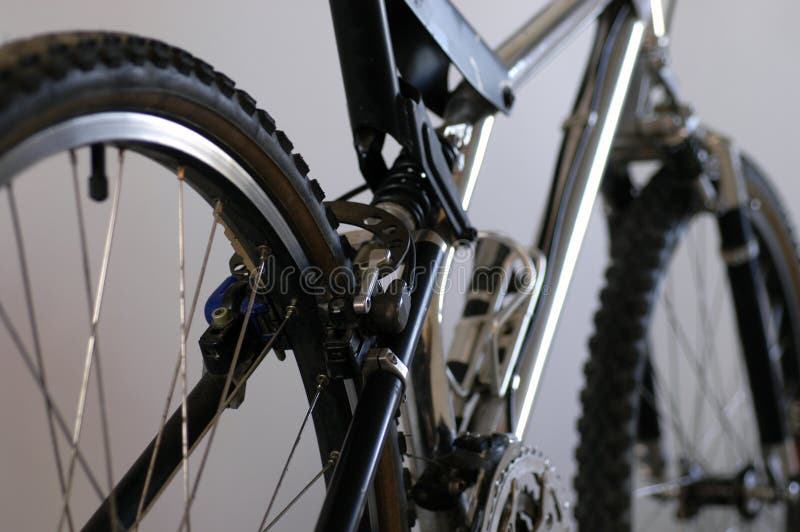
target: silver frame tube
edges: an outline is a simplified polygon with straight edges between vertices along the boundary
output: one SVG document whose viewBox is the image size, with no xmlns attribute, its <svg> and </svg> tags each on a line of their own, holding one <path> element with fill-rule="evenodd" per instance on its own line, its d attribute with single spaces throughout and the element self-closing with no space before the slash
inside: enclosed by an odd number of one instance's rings
<svg viewBox="0 0 800 532">
<path fill-rule="evenodd" d="M 564 45 L 579 34 L 583 29 L 596 20 L 600 13 L 607 7 L 611 0 L 557 0 L 550 3 L 531 18 L 502 44 L 496 52 L 508 69 L 508 75 L 513 87 L 517 88 L 532 77 L 536 71 L 560 51 Z"/>
<path fill-rule="evenodd" d="M 516 421 L 515 433 L 518 438 L 523 438 L 537 393 L 555 331 L 599 188 L 626 96 L 635 68 L 646 25 L 632 12 L 624 22 L 613 44 L 605 77 L 599 85 L 593 81 L 586 84 L 580 97 L 576 115 L 569 121 L 559 172 L 555 179 L 551 207 L 542 227 L 539 244 L 546 254 L 548 263 L 545 282 L 550 288 L 550 294 L 539 299 L 528 343 L 519 367 L 520 384 L 515 394 L 522 399 L 515 402 L 513 417 Z M 590 109 L 588 103 L 597 97 L 597 109 Z M 583 141 L 585 145 L 584 151 L 578 148 Z M 562 216 L 559 225 L 554 218 Z"/>
</svg>

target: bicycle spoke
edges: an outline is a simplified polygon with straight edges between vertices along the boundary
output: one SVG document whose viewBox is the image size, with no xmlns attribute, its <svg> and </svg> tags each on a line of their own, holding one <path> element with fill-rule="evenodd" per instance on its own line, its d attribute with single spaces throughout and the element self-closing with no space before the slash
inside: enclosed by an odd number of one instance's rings
<svg viewBox="0 0 800 532">
<path fill-rule="evenodd" d="M 272 528 L 295 503 L 305 494 L 307 490 L 311 488 L 315 482 L 325 474 L 329 469 L 335 465 L 339 455 L 337 451 L 333 451 L 329 456 L 328 460 L 325 465 L 300 491 L 278 514 L 267 526 L 260 530 L 260 532 L 266 532 Z"/>
<path fill-rule="evenodd" d="M 327 382 L 327 377 L 320 375 L 318 378 L 315 394 L 306 412 L 283 468 L 277 483 L 274 489 L 263 517 L 259 526 L 259 530 L 263 529 L 267 520 L 281 486 L 289 467 L 291 461 L 298 445 L 307 422 L 315 407 L 322 391 Z"/>
<path fill-rule="evenodd" d="M 38 327 L 35 315 L 33 296 L 26 255 L 23 242 L 20 221 L 16 201 L 11 182 L 7 186 L 7 191 L 15 241 L 23 283 L 25 301 L 34 347 L 34 353 L 38 369 L 38 376 L 41 389 L 48 390 Z M 62 496 L 66 496 L 67 490 L 62 463 L 53 421 L 52 404 L 51 400 L 45 399 L 49 435 L 53 450 L 58 477 L 58 481 Z M 74 530 L 71 513 L 68 512 L 67 521 L 70 530 Z"/>
<path fill-rule="evenodd" d="M 85 293 L 87 301 L 87 309 L 91 312 L 93 301 L 90 266 L 85 221 L 78 178 L 78 164 L 77 155 L 73 149 L 69 153 L 72 170 L 72 177 L 80 244 Z M 105 396 L 105 390 L 99 345 L 99 341 L 95 348 L 95 375 L 97 382 L 101 429 L 102 434 L 108 487 L 109 492 L 114 487 L 109 427 Z M 88 315 L 90 328 L 91 326 L 91 314 Z M 112 524 L 116 530 L 116 521 Z M 74 452 L 77 456 L 77 446 Z"/>
<path fill-rule="evenodd" d="M 709 322 L 708 335 L 710 339 L 710 347 L 713 351 L 715 366 L 719 371 L 721 363 L 723 366 L 726 360 L 720 360 L 717 350 L 716 335 L 723 320 L 720 317 L 724 301 L 729 298 L 725 297 L 727 293 L 725 289 L 725 283 L 717 281 L 715 291 L 711 299 L 710 312 L 711 316 L 717 317 Z M 724 391 L 724 381 L 719 383 L 720 389 Z M 726 275 L 723 271 L 720 275 Z"/>
<path fill-rule="evenodd" d="M 709 365 L 714 365 L 714 371 L 710 371 L 712 378 L 716 377 L 716 384 L 721 392 L 725 395 L 725 388 L 720 358 L 716 349 L 716 333 L 722 320 L 710 320 L 709 325 L 703 327 L 707 332 L 706 337 L 709 338 L 709 347 L 711 351 Z M 711 309 L 710 316 L 719 316 L 720 311 L 725 292 L 723 282 L 720 280 L 726 275 L 723 273 L 717 276 L 715 286 L 711 300 Z"/>
<path fill-rule="evenodd" d="M 713 379 L 723 396 L 728 395 L 725 391 L 725 384 L 719 354 L 717 350 L 716 333 L 719 325 L 723 320 L 712 318 L 719 316 L 720 308 L 725 292 L 722 280 L 726 277 L 726 273 L 718 269 L 710 304 L 708 298 L 704 298 L 703 303 L 705 318 L 702 329 L 705 341 L 703 354 L 705 359 L 705 371 Z M 705 287 L 710 276 L 705 274 L 702 281 L 703 292 L 705 296 Z M 704 243 L 702 250 L 707 249 Z"/>
<path fill-rule="evenodd" d="M 97 285 L 91 319 L 90 336 L 87 343 L 82 380 L 71 443 L 71 454 L 67 474 L 67 481 L 60 523 L 68 512 L 69 503 L 74 476 L 74 466 L 82 429 L 86 398 L 95 350 L 100 316 L 112 246 L 118 211 L 122 184 L 122 171 L 124 160 L 124 152 L 120 149 L 118 157 L 118 176 L 111 207 L 99 277 Z"/>
<path fill-rule="evenodd" d="M 184 170 L 181 166 L 178 170 L 178 240 L 179 262 L 179 310 L 180 332 L 180 363 L 181 385 L 181 443 L 184 503 L 188 510 L 189 499 L 188 437 L 187 388 L 186 341 L 186 321 L 185 288 L 184 239 L 183 185 L 184 177 Z M 191 532 L 191 523 L 187 511 L 186 526 L 187 532 Z"/>
<path fill-rule="evenodd" d="M 661 397 L 666 397 L 668 407 L 669 423 L 672 427 L 682 452 L 686 455 L 699 463 L 703 463 L 703 458 L 691 442 L 682 426 L 681 419 L 682 419 L 680 405 L 673 395 L 671 390 L 680 390 L 680 373 L 677 363 L 678 359 L 676 355 L 677 347 L 674 335 L 669 335 L 670 367 L 668 373 L 669 377 L 668 381 L 674 383 L 674 387 L 670 387 L 663 377 L 655 358 L 649 352 L 651 370 L 653 373 L 654 393 Z M 659 419 L 663 421 L 663 417 L 654 397 L 651 393 L 642 396 L 649 402 Z M 664 298 L 671 297 L 667 295 L 672 293 L 673 288 L 672 277 L 667 277 Z"/>
<path fill-rule="evenodd" d="M 656 495 L 664 495 L 689 484 L 692 482 L 691 477 L 682 477 L 676 479 L 634 489 L 633 494 L 634 498 L 652 497 Z"/>
<path fill-rule="evenodd" d="M 709 389 L 713 379 L 722 396 L 726 396 L 723 375 L 720 370 L 719 359 L 716 347 L 716 334 L 717 324 L 722 320 L 713 320 L 711 316 L 717 316 L 716 312 L 712 313 L 709 308 L 717 307 L 723 293 L 721 284 L 719 280 L 722 276 L 717 276 L 716 290 L 710 306 L 707 294 L 707 282 L 708 278 L 707 267 L 706 224 L 703 224 L 695 230 L 700 233 L 701 238 L 698 244 L 698 238 L 690 238 L 689 242 L 692 247 L 694 288 L 698 298 L 698 308 L 700 312 L 700 321 L 701 327 L 697 329 L 698 343 L 701 347 L 699 357 L 695 357 L 696 372 L 703 376 L 703 389 Z M 702 406 L 703 395 L 697 386 L 695 390 L 695 396 L 692 434 L 696 439 L 703 421 L 705 410 Z M 724 404 L 719 401 L 718 396 L 713 396 L 717 403 Z"/>
<path fill-rule="evenodd" d="M 710 450 L 714 455 L 719 443 L 723 442 L 718 438 L 722 432 L 721 425 L 718 425 L 713 428 L 713 432 L 707 431 L 705 435 L 700 439 L 701 444 L 701 448 Z M 728 402 L 725 408 L 728 415 L 731 413 L 736 413 L 741 409 L 742 405 L 746 403 L 747 399 L 746 394 L 743 389 L 740 388 Z"/>
<path fill-rule="evenodd" d="M 667 317 L 673 331 L 676 335 L 679 344 L 683 348 L 678 351 L 683 353 L 690 365 L 694 366 L 694 368 L 697 378 L 703 380 L 699 383 L 702 387 L 704 392 L 704 396 L 711 406 L 715 408 L 720 418 L 720 422 L 728 435 L 737 445 L 737 450 L 744 454 L 743 458 L 746 458 L 745 448 L 742 438 L 734 429 L 729 419 L 724 416 L 724 408 L 719 398 L 711 393 L 707 375 L 703 372 L 699 371 L 697 355 L 693 351 L 688 343 L 686 335 L 679 323 L 677 321 L 677 316 L 672 302 L 669 298 L 665 298 Z"/>
<path fill-rule="evenodd" d="M 653 368 L 654 376 L 654 384 L 657 388 L 656 393 L 662 397 L 666 396 L 669 405 L 671 410 L 669 418 L 669 422 L 675 432 L 675 435 L 684 453 L 700 464 L 704 461 L 685 433 L 680 422 L 680 417 L 675 414 L 677 406 L 673 396 L 665 387 L 654 366 Z M 659 410 L 654 396 L 650 393 L 645 393 L 643 389 L 642 396 L 652 407 L 659 419 L 663 421 L 663 417 Z"/>
<path fill-rule="evenodd" d="M 669 374 L 669 384 L 674 386 L 669 390 L 681 390 L 680 368 L 678 367 L 679 358 L 677 354 L 678 348 L 676 336 L 671 334 L 668 337 L 670 367 Z M 663 299 L 667 298 L 672 299 L 674 292 L 674 279 L 670 274 L 667 279 L 665 292 Z M 680 418 L 680 405 L 675 403 L 674 399 L 670 394 L 670 406 L 672 415 Z M 681 444 L 684 454 L 687 450 L 687 445 Z M 654 360 L 651 360 L 651 365 L 654 369 L 656 365 Z M 679 425 L 679 422 L 672 422 Z M 665 386 L 660 386 L 660 388 L 665 388 Z M 658 412 L 657 407 L 654 407 Z M 699 456 L 694 457 L 699 459 Z"/>
<path fill-rule="evenodd" d="M 153 449 L 146 474 L 137 510 L 133 531 L 136 532 L 143 514 L 145 497 L 151 483 L 156 459 L 158 455 L 163 437 L 163 433 L 168 417 L 174 391 L 180 371 L 181 361 L 181 354 L 179 351 L 169 386 Z M 212 224 L 206 245 L 186 323 L 186 337 L 189 334 L 202 286 L 217 228 L 219 216 L 222 210 L 223 204 L 218 200 L 215 206 Z"/>
<path fill-rule="evenodd" d="M 267 343 L 260 353 L 242 376 L 224 401 L 221 409 L 218 408 L 211 422 L 212 427 L 211 429 L 212 435 L 217 425 L 217 422 L 223 410 L 230 404 L 240 391 L 255 370 L 270 351 L 275 341 L 282 332 L 285 325 L 294 314 L 295 308 L 293 304 L 287 307 L 284 318 L 281 323 L 277 328 L 273 336 Z M 200 475 L 207 460 L 210 446 L 208 444 L 204 451 L 192 491 L 190 499 L 190 506 L 195 499 L 199 483 Z M 183 518 L 179 526 L 180 528 L 183 523 Z M 220 397 L 225 398 L 224 393 Z"/>
<path fill-rule="evenodd" d="M 700 313 L 700 322 L 702 326 L 697 328 L 696 334 L 699 344 L 702 345 L 701 356 L 702 371 L 706 372 L 708 360 L 708 335 L 704 335 L 710 320 L 707 305 L 705 279 L 705 238 L 702 243 L 698 244 L 697 231 L 705 236 L 704 226 L 701 222 L 701 226 L 695 231 L 690 231 L 689 243 L 692 248 L 692 267 L 694 290 L 698 300 L 698 306 Z M 694 393 L 694 409 L 692 427 L 692 436 L 696 438 L 701 420 L 702 407 L 702 396 L 696 387 Z"/>
<path fill-rule="evenodd" d="M 68 441 L 71 436 L 70 431 L 63 415 L 53 400 L 48 390 L 42 387 L 40 377 L 32 357 L 26 350 L 16 329 L 13 325 L 1 301 L 0 303 L 0 319 L 6 329 L 31 376 L 43 395 L 46 404 L 51 408 L 54 418 L 62 436 Z M 79 449 L 78 454 L 78 460 L 92 487 L 100 500 L 103 500 L 103 491 L 91 470 L 84 456 Z"/>
<path fill-rule="evenodd" d="M 251 288 L 246 309 L 229 369 L 226 376 L 216 413 L 213 419 L 206 446 L 203 453 L 192 490 L 182 518 L 178 528 L 180 532 L 189 518 L 189 512 L 199 487 L 199 483 L 206 464 L 219 422 L 219 418 L 222 412 L 235 396 L 238 385 L 234 388 L 233 393 L 229 394 L 233 380 L 233 376 L 238 362 L 246 331 L 255 301 L 255 297 L 264 271 L 266 260 L 266 250 L 262 250 L 260 261 L 257 269 L 255 282 L 250 283 Z M 277 336 L 278 330 L 269 342 L 266 347 L 271 347 L 272 343 Z M 288 312 L 279 329 L 282 328 L 289 316 Z M 246 378 L 239 382 L 246 382 Z"/>
</svg>

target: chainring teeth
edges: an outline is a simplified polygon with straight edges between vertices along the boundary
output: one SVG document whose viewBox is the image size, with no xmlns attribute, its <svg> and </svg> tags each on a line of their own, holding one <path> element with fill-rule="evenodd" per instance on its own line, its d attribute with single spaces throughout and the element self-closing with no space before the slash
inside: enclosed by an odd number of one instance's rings
<svg viewBox="0 0 800 532">
<path fill-rule="evenodd" d="M 541 512 L 531 532 L 543 530 L 571 531 L 571 506 L 560 477 L 555 468 L 541 451 L 533 447 L 513 443 L 506 451 L 506 455 L 501 461 L 493 477 L 486 504 L 486 510 L 481 530 L 485 532 L 495 532 L 509 504 L 519 512 L 515 505 L 515 501 L 509 499 L 516 480 L 528 477 L 528 481 L 539 484 L 531 491 L 524 483 L 521 492 L 527 495 L 538 495 L 539 499 L 534 501 Z M 517 532 L 524 532 L 515 528 L 508 528 Z"/>
</svg>

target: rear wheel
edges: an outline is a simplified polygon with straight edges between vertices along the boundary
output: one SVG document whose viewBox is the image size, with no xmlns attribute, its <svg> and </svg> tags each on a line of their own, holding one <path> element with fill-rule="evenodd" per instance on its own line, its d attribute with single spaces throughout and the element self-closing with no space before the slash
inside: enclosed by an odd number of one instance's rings
<svg viewBox="0 0 800 532">
<path fill-rule="evenodd" d="M 612 257 L 590 346 L 592 355 L 586 366 L 576 484 L 579 500 L 576 514 L 582 530 L 797 530 L 797 485 L 776 479 L 787 472 L 780 463 L 766 463 L 780 455 L 781 449 L 766 449 L 760 444 L 751 391 L 760 383 L 749 384 L 738 337 L 735 312 L 717 237 L 716 218 L 703 209 L 695 185 L 666 168 L 656 174 L 622 212 L 612 219 Z M 760 249 L 759 266 L 767 291 L 776 340 L 772 353 L 781 366 L 786 410 L 796 419 L 798 403 L 798 339 L 800 335 L 800 270 L 790 225 L 778 200 L 759 170 L 746 159 L 742 160 L 750 199 L 748 211 Z M 797 435 L 796 420 L 790 430 Z"/>
<path fill-rule="evenodd" d="M 182 50 L 130 35 L 77 33 L 44 36 L 0 47 L 0 190 L 7 218 L 0 231 L 5 256 L 0 277 L 0 342 L 5 358 L 0 400 L 4 429 L 0 518 L 4 529 L 106 530 L 139 527 L 156 530 L 185 529 L 264 528 L 311 480 L 329 475 L 349 422 L 355 391 L 348 398 L 343 381 L 326 379 L 318 304 L 330 275 L 348 271 L 333 219 L 323 207 L 320 185 L 306 177 L 309 168 L 268 114 L 226 77 Z M 307 499 L 292 508 L 276 529 L 311 529 L 316 515 Z M 297 369 L 269 354 L 290 351 Z M 317 436 L 300 439 L 304 428 Z M 311 485 L 319 496 L 323 481 Z M 287 455 L 295 457 L 288 475 Z"/>
</svg>

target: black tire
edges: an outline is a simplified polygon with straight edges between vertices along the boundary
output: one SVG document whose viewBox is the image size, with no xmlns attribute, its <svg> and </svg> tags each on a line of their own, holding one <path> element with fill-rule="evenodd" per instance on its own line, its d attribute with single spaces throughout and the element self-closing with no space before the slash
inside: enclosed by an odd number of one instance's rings
<svg viewBox="0 0 800 532">
<path fill-rule="evenodd" d="M 300 245 L 308 263 L 327 275 L 340 267 L 349 268 L 335 229 L 338 223 L 322 203 L 324 195 L 317 181 L 308 178 L 309 169 L 284 132 L 278 129 L 268 113 L 258 108 L 252 96 L 236 88 L 229 78 L 183 50 L 149 39 L 118 33 L 73 33 L 47 35 L 8 44 L 0 48 L 0 170 L 4 155 L 37 133 L 75 118 L 109 112 L 124 111 L 157 116 L 191 129 L 213 142 L 240 165 L 272 201 Z M 187 165 L 187 182 L 213 206 L 213 199 L 223 197 L 236 207 L 224 210 L 222 216 L 252 257 L 258 257 L 257 247 L 266 245 L 277 258 L 279 268 L 298 266 L 287 253 L 285 236 L 274 229 L 236 187 L 222 176 L 199 165 L 195 169 L 183 154 L 153 146 L 119 144 L 171 168 Z M 298 319 L 289 320 L 285 329 L 309 399 L 314 394 L 318 375 L 326 373 L 323 355 L 323 325 L 316 298 L 300 290 L 295 280 L 287 291 L 274 294 L 278 308 L 284 308 L 296 299 Z M 327 458 L 330 452 L 340 448 L 352 411 L 341 380 L 333 380 L 323 392 L 314 411 L 313 419 L 322 458 Z"/>
<path fill-rule="evenodd" d="M 575 514 L 581 530 L 626 532 L 634 529 L 632 514 L 632 491 L 636 472 L 639 414 L 646 405 L 643 395 L 654 311 L 675 251 L 690 224 L 703 210 L 696 185 L 665 166 L 610 220 L 611 258 L 606 274 L 606 285 L 600 296 L 600 308 L 595 317 L 595 332 L 590 341 L 590 358 L 585 367 L 585 386 L 581 395 L 582 413 L 579 423 L 580 442 L 577 451 L 578 471 L 575 482 L 578 499 Z M 791 225 L 777 197 L 757 167 L 744 157 L 743 168 L 751 201 L 749 212 L 761 250 L 760 263 L 771 304 L 786 311 L 779 333 L 787 405 L 798 398 L 797 340 L 800 329 L 800 270 Z M 786 530 L 797 530 L 796 505 L 789 505 Z"/>
</svg>

